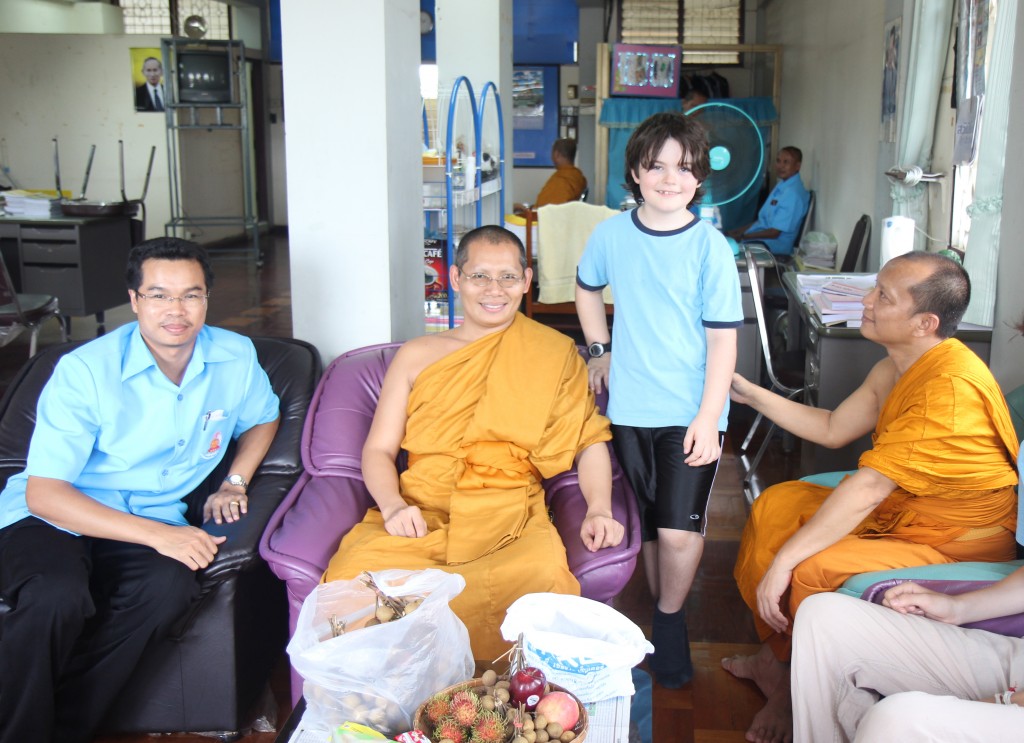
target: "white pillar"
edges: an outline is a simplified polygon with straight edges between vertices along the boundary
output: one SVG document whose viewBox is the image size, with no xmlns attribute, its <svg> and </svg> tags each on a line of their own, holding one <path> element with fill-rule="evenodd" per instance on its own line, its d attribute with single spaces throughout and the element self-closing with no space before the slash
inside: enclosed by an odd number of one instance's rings
<svg viewBox="0 0 1024 743">
<path fill-rule="evenodd" d="M 506 203 L 502 209 L 509 210 L 512 202 L 512 52 L 513 33 L 512 20 L 513 0 L 435 0 L 435 20 L 439 87 L 449 90 L 456 77 L 464 76 L 468 78 L 479 101 L 485 83 L 492 82 L 497 86 L 501 101 L 504 122 L 505 144 Z M 483 137 L 485 146 L 490 139 L 497 148 L 497 131 L 493 103 L 488 103 L 484 119 Z M 446 109 L 441 116 L 448 116 Z M 485 211 L 484 220 L 489 221 Z"/>
<path fill-rule="evenodd" d="M 419 81 L 419 3 L 415 0 L 290 0 L 281 3 L 289 229 L 293 335 L 316 344 L 326 363 L 346 350 L 374 343 L 403 340 L 423 334 L 422 188 Z"/>
</svg>

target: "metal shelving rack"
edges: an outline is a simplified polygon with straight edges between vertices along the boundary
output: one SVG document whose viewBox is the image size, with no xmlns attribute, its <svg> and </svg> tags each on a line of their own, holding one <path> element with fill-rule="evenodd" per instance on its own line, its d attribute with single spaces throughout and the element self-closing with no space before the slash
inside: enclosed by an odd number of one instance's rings
<svg viewBox="0 0 1024 743">
<path fill-rule="evenodd" d="M 454 81 L 448 103 L 447 126 L 445 132 L 445 196 L 423 194 L 423 208 L 425 213 L 434 212 L 444 213 L 446 225 L 446 266 L 454 265 L 454 255 L 456 247 L 454 210 L 475 204 L 475 228 L 483 224 L 483 198 L 499 193 L 498 212 L 500 225 L 505 201 L 505 172 L 504 129 L 500 97 L 494 82 L 487 82 L 483 87 L 478 105 L 471 83 L 464 75 Z M 458 187 L 455 180 L 454 161 L 456 113 L 460 90 L 465 90 L 472 114 L 474 147 L 478 158 L 483 158 L 482 126 L 488 100 L 492 100 L 496 111 L 499 135 L 498 177 L 482 182 L 482 162 L 476 162 L 474 182 Z M 447 309 L 449 329 L 455 326 L 456 304 L 454 293 L 449 286 Z"/>
<path fill-rule="evenodd" d="M 165 235 L 176 236 L 192 227 L 240 225 L 250 236 L 250 247 L 242 249 L 243 257 L 254 257 L 257 266 L 262 265 L 262 252 L 260 247 L 258 217 L 255 211 L 251 154 L 251 134 L 249 126 L 249 90 L 247 81 L 245 49 L 242 41 L 200 41 L 173 37 L 162 39 L 162 52 L 167 94 L 165 110 L 171 207 L 171 218 L 165 225 Z M 180 132 L 204 130 L 210 133 L 236 133 L 241 151 L 242 179 L 242 214 L 187 216 L 182 205 L 182 185 L 180 179 L 181 147 Z M 230 59 L 230 102 L 181 102 L 178 74 L 179 59 L 182 52 L 223 53 Z M 238 123 L 227 120 L 226 112 L 237 112 Z"/>
</svg>

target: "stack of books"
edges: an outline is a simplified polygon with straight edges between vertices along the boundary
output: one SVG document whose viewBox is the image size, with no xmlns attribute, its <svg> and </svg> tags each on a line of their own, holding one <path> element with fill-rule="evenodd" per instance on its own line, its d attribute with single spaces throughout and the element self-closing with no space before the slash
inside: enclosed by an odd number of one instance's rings
<svg viewBox="0 0 1024 743">
<path fill-rule="evenodd" d="M 5 201 L 4 208 L 5 212 L 12 215 L 33 217 L 42 217 L 57 216 L 61 214 L 60 197 L 45 193 L 33 192 L 21 190 L 11 190 L 4 193 Z"/>
<path fill-rule="evenodd" d="M 810 292 L 809 297 L 812 306 L 824 325 L 844 323 L 849 327 L 860 327 L 864 308 L 863 299 L 874 285 L 873 277 L 869 284 L 860 277 L 858 281 L 837 277 L 832 277 L 820 286 L 820 290 Z"/>
</svg>

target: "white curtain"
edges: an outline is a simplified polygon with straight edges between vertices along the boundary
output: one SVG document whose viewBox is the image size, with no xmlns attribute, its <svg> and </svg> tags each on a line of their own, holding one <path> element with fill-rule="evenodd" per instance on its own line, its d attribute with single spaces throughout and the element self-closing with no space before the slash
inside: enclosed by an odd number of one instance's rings
<svg viewBox="0 0 1024 743">
<path fill-rule="evenodd" d="M 1011 104 L 1010 93 L 1014 37 L 1018 0 L 998 0 L 995 16 L 994 39 L 986 70 L 984 111 L 981 123 L 973 203 L 968 207 L 971 223 L 964 263 L 972 281 L 972 299 L 963 321 L 991 327 L 994 322 L 1002 199 L 1008 116 Z M 1007 277 L 1010 282 L 1019 281 L 1019 277 Z"/>
<path fill-rule="evenodd" d="M 930 171 L 933 137 L 954 11 L 954 0 L 914 0 L 913 27 L 909 36 L 910 50 L 907 71 L 906 91 L 903 97 L 897 146 L 897 162 L 893 164 L 902 170 L 918 165 L 925 173 Z M 911 217 L 919 227 L 928 224 L 928 201 L 925 183 L 918 183 L 911 186 L 892 184 L 893 215 Z M 923 236 L 918 232 L 915 236 L 915 249 L 924 249 Z"/>
</svg>

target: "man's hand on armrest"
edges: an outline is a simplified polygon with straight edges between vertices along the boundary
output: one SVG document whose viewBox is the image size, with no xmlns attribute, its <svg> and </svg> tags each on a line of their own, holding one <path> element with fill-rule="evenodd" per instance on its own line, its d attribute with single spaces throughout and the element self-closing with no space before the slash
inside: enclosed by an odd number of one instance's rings
<svg viewBox="0 0 1024 743">
<path fill-rule="evenodd" d="M 624 536 L 624 526 L 612 517 L 611 513 L 596 513 L 589 508 L 587 514 L 581 526 L 580 534 L 585 547 L 592 552 L 608 547 L 614 547 L 620 544 Z"/>
</svg>

